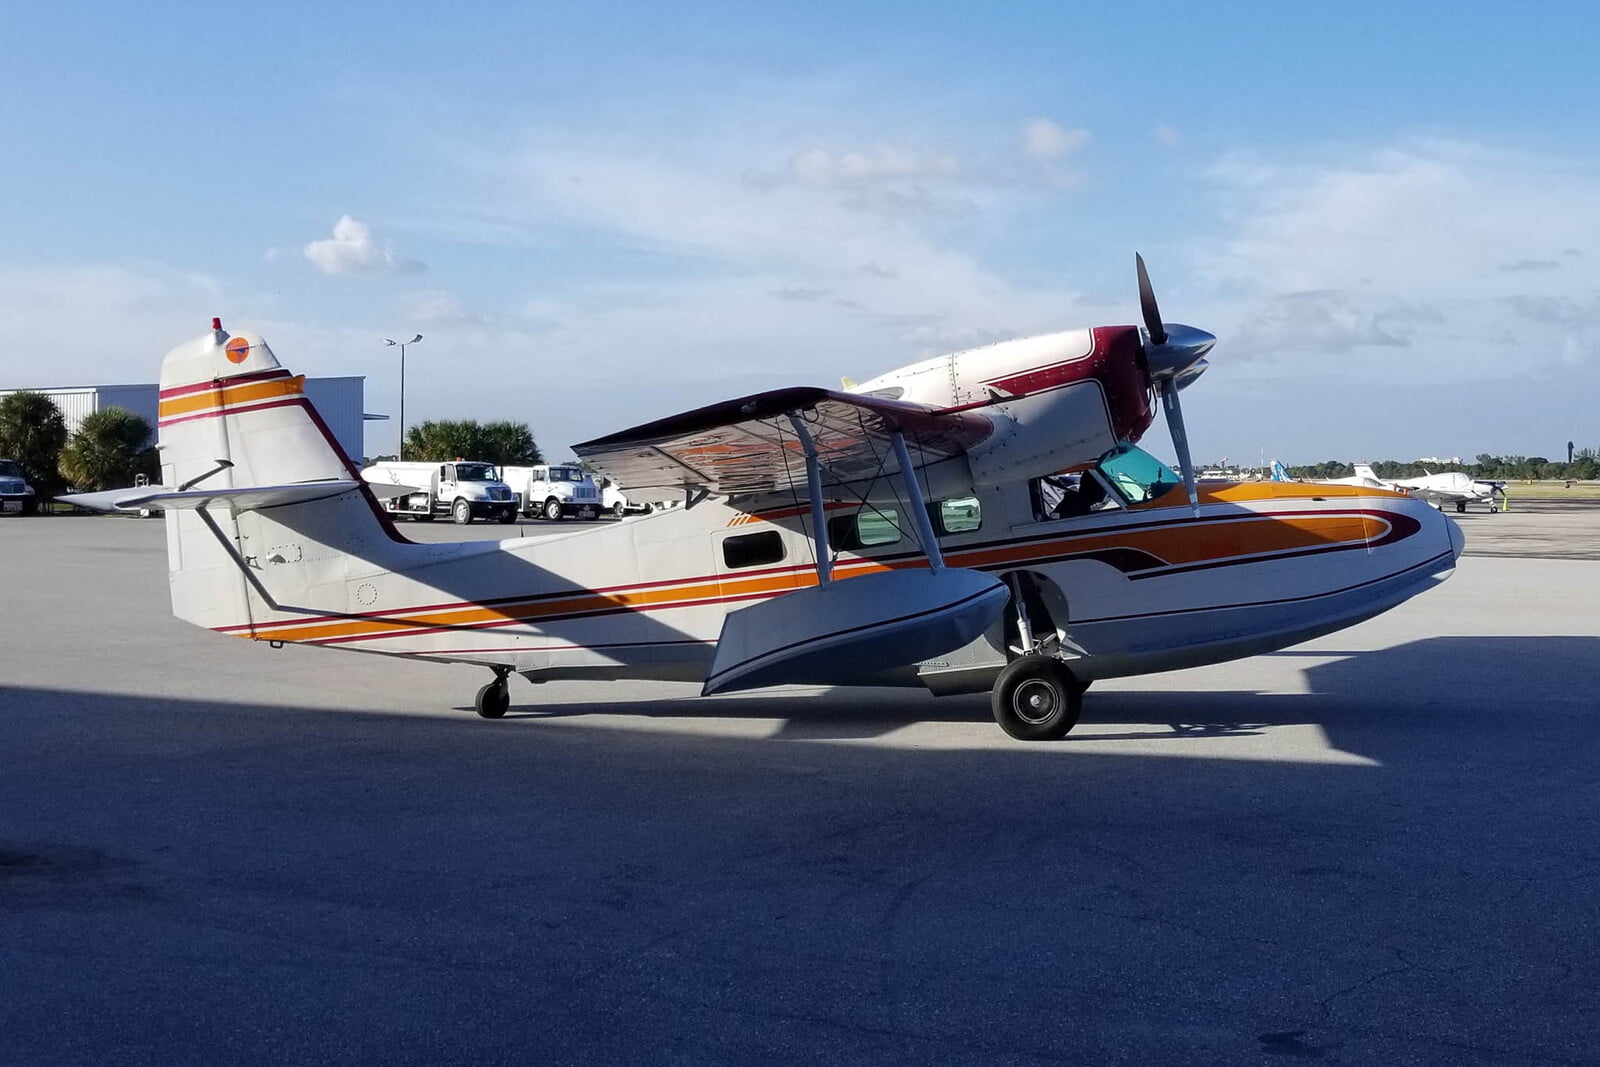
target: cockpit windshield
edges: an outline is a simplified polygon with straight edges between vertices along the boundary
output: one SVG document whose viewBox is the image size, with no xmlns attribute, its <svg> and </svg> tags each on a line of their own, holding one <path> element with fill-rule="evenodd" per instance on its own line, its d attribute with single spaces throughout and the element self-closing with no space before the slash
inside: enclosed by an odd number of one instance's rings
<svg viewBox="0 0 1600 1067">
<path fill-rule="evenodd" d="M 455 466 L 457 480 L 471 482 L 486 482 L 499 480 L 498 473 L 493 465 L 485 463 L 458 462 Z"/>
<path fill-rule="evenodd" d="M 1183 482 L 1179 475 L 1153 456 L 1131 444 L 1124 443 L 1118 445 L 1100 459 L 1098 467 L 1109 483 L 1132 505 L 1157 498 Z"/>
</svg>

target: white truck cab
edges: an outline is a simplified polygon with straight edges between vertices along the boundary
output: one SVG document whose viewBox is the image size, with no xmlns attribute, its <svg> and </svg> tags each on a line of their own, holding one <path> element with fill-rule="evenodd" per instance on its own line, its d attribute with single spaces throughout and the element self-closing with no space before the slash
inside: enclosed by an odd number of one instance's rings
<svg viewBox="0 0 1600 1067">
<path fill-rule="evenodd" d="M 579 517 L 589 520 L 598 518 L 601 510 L 601 490 L 582 468 L 574 464 L 541 465 L 525 467 L 505 467 L 502 473 L 517 500 L 520 508 L 525 514 L 556 520 L 566 517 Z"/>
<path fill-rule="evenodd" d="M 644 514 L 656 511 L 656 505 L 649 503 L 637 503 L 629 499 L 612 479 L 603 477 L 597 480 L 601 490 L 602 509 L 620 519 L 629 514 Z"/>
<path fill-rule="evenodd" d="M 9 459 L 0 459 L 0 514 L 32 514 L 37 508 L 38 502 L 35 490 L 26 480 L 19 464 Z"/>
<path fill-rule="evenodd" d="M 394 516 L 407 516 L 420 521 L 429 521 L 438 516 L 448 516 L 459 524 L 467 524 L 476 518 L 495 519 L 503 523 L 514 522 L 517 512 L 517 501 L 493 464 L 477 461 L 456 460 L 439 463 L 385 461 L 374 464 L 361 471 L 363 479 L 371 483 L 407 486 L 415 489 L 412 493 L 386 499 L 384 509 Z"/>
</svg>

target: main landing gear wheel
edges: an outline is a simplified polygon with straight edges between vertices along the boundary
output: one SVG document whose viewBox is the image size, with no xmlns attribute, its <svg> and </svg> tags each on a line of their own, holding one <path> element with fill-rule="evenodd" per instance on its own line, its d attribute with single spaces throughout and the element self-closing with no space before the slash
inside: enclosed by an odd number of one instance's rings
<svg viewBox="0 0 1600 1067">
<path fill-rule="evenodd" d="M 474 706 L 478 715 L 486 719 L 498 719 L 505 715 L 509 707 L 509 691 L 506 672 L 497 670 L 495 680 L 483 686 L 477 693 Z"/>
<path fill-rule="evenodd" d="M 1457 513 L 1465 513 L 1467 509 L 1466 502 L 1464 501 L 1458 501 L 1456 504 L 1456 509 Z"/>
<path fill-rule="evenodd" d="M 562 517 L 562 507 L 560 501 L 553 497 L 546 500 L 543 510 L 544 518 L 550 521 L 559 521 Z"/>
<path fill-rule="evenodd" d="M 1065 736 L 1077 723 L 1086 686 L 1078 682 L 1067 668 L 1053 657 L 1030 655 L 1013 660 L 1001 673 L 991 694 L 992 711 L 997 722 L 1011 737 L 1021 740 L 1056 740 Z"/>
<path fill-rule="evenodd" d="M 469 503 L 463 499 L 459 499 L 454 502 L 452 510 L 453 521 L 460 526 L 470 524 L 472 516 Z"/>
</svg>

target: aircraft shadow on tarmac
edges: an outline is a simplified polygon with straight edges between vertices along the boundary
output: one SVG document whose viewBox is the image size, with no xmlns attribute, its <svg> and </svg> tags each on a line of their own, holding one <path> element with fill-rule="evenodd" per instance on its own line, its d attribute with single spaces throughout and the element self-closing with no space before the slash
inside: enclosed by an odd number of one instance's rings
<svg viewBox="0 0 1600 1067">
<path fill-rule="evenodd" d="M 1271 658 L 1300 657 L 1318 660 L 1303 670 L 1308 692 L 1291 694 L 1239 691 L 1090 690 L 1079 729 L 1062 743 L 1088 745 L 1108 741 L 1256 735 L 1274 726 L 1310 724 L 1322 727 L 1335 747 L 1366 756 L 1357 737 L 1378 726 L 1460 728 L 1469 723 L 1502 719 L 1520 706 L 1578 701 L 1569 680 L 1585 677 L 1600 660 L 1600 637 L 1572 636 L 1432 637 L 1373 651 L 1289 650 L 1271 654 Z M 540 704 L 526 702 L 526 689 L 514 692 L 510 718 L 529 720 L 598 715 L 636 716 L 659 719 L 784 718 L 771 740 L 850 740 L 875 738 L 919 722 L 984 722 L 990 719 L 987 695 L 933 698 L 917 691 L 854 689 L 850 701 L 816 699 L 813 690 L 780 696 L 605 702 L 599 688 L 593 701 Z M 1094 728 L 1108 724 L 1165 725 L 1170 732 L 1107 732 Z"/>
</svg>

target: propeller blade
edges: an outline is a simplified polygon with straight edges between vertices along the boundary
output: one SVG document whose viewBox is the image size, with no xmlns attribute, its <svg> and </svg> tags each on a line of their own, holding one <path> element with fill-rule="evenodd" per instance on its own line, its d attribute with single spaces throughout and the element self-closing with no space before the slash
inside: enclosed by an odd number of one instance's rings
<svg viewBox="0 0 1600 1067">
<path fill-rule="evenodd" d="M 1136 252 L 1136 263 L 1141 309 L 1142 314 L 1151 343 L 1157 345 L 1166 344 L 1167 336 L 1142 255 Z"/>
<path fill-rule="evenodd" d="M 1198 512 L 1198 501 L 1194 470 L 1179 400 L 1179 387 L 1173 379 L 1168 378 L 1161 380 L 1161 396 L 1170 434 L 1177 454 L 1185 487 L 1192 511 Z"/>
</svg>

